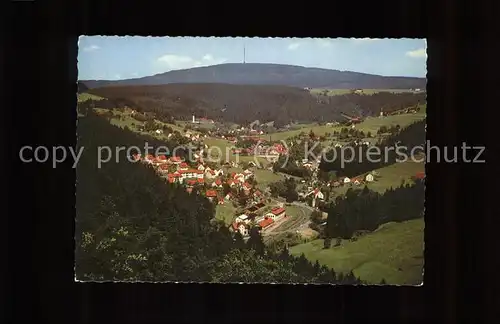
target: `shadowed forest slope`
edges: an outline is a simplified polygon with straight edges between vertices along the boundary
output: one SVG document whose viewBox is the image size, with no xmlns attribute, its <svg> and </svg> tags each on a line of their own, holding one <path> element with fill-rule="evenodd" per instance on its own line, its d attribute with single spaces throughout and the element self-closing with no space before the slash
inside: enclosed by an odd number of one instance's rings
<svg viewBox="0 0 500 324">
<path fill-rule="evenodd" d="M 284 86 L 213 84 L 170 84 L 155 86 L 127 86 L 105 87 L 90 90 L 89 93 L 113 100 L 127 101 L 133 105 L 136 110 L 155 112 L 168 115 L 178 119 L 190 120 L 192 115 L 242 124 L 250 123 L 256 120 L 263 122 L 274 121 L 278 126 L 286 124 L 292 121 L 310 121 L 323 122 L 337 120 L 344 120 L 341 113 L 358 116 L 361 112 L 364 116 L 380 114 L 381 109 L 388 112 L 414 106 L 425 101 L 425 94 L 401 93 L 396 94 L 383 92 L 370 95 L 347 94 L 343 95 L 318 97 L 303 89 Z"/>
</svg>

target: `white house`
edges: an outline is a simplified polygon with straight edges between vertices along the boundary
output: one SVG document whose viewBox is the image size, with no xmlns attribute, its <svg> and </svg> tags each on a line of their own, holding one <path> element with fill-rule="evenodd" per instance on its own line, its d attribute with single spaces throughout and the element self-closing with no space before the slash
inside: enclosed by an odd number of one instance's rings
<svg viewBox="0 0 500 324">
<path fill-rule="evenodd" d="M 205 168 L 203 164 L 199 164 L 197 169 L 203 171 L 205 170 Z"/>
<path fill-rule="evenodd" d="M 247 170 L 244 171 L 243 174 L 245 180 L 247 180 L 251 177 L 253 176 L 253 172 L 247 169 Z"/>
<path fill-rule="evenodd" d="M 367 174 L 365 178 L 366 181 L 369 182 L 373 182 L 374 180 L 374 178 L 372 174 Z"/>
<path fill-rule="evenodd" d="M 221 179 L 217 178 L 219 179 L 217 179 L 212 183 L 212 187 L 221 188 L 223 187 Z"/>
<path fill-rule="evenodd" d="M 285 208 L 281 207 L 275 207 L 277 208 L 273 208 L 270 213 L 266 214 L 267 217 L 272 219 L 275 221 L 279 220 L 280 219 L 286 215 L 286 211 Z"/>
<path fill-rule="evenodd" d="M 316 201 L 319 200 L 324 200 L 324 194 L 318 189 L 316 189 L 312 192 L 314 193 L 312 203 L 312 207 L 315 207 L 316 205 Z"/>
<path fill-rule="evenodd" d="M 208 179 L 212 179 L 216 177 L 216 175 L 214 171 L 208 168 L 206 168 L 204 174 L 205 172 L 205 177 Z"/>
<path fill-rule="evenodd" d="M 234 175 L 233 179 L 236 180 L 241 181 L 239 182 L 244 182 L 245 180 L 245 175 L 241 173 L 238 173 Z"/>
<path fill-rule="evenodd" d="M 236 223 L 236 221 L 233 225 L 233 229 L 236 231 L 239 231 L 242 236 L 248 236 L 249 234 L 248 228 L 245 223 Z"/>
<path fill-rule="evenodd" d="M 236 218 L 236 222 L 241 222 L 245 224 L 251 223 L 250 222 L 250 221 L 247 215 L 243 214 L 241 215 Z"/>
<path fill-rule="evenodd" d="M 159 129 L 158 129 L 154 132 L 158 135 L 159 135 L 163 134 L 163 130 Z"/>
<path fill-rule="evenodd" d="M 344 185 L 345 184 L 347 184 L 351 183 L 351 179 L 347 177 L 346 176 L 343 180 Z"/>
<path fill-rule="evenodd" d="M 322 199 L 320 200 L 324 199 L 324 194 L 318 189 L 316 189 L 314 193 L 314 198 L 318 199 Z"/>
</svg>

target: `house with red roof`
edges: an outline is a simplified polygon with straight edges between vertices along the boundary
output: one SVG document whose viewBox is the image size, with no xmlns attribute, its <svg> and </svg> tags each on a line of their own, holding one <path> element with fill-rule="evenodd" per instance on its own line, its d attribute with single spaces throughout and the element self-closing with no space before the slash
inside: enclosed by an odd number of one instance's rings
<svg viewBox="0 0 500 324">
<path fill-rule="evenodd" d="M 190 179 L 186 180 L 187 185 L 189 186 L 193 186 L 197 184 L 197 180 L 195 179 Z"/>
<path fill-rule="evenodd" d="M 179 164 L 183 162 L 181 158 L 177 156 L 174 156 L 170 158 L 170 162 L 174 164 Z"/>
<path fill-rule="evenodd" d="M 250 178 L 254 176 L 254 173 L 251 171 L 247 169 L 248 170 L 243 171 L 244 180 L 248 180 Z"/>
<path fill-rule="evenodd" d="M 232 228 L 235 232 L 239 231 L 242 236 L 248 236 L 249 234 L 249 232 L 248 225 L 242 222 L 235 222 L 232 224 Z"/>
<path fill-rule="evenodd" d="M 207 167 L 205 170 L 204 174 L 207 179 L 212 179 L 216 177 L 216 172 Z"/>
<path fill-rule="evenodd" d="M 244 175 L 245 174 L 240 173 L 236 173 L 235 175 L 234 173 L 233 179 L 243 183 L 246 179 Z"/>
<path fill-rule="evenodd" d="M 276 207 L 272 209 L 270 213 L 266 214 L 266 217 L 270 218 L 276 221 L 277 220 L 285 216 L 286 216 L 286 212 L 285 208 L 281 207 Z"/>
<path fill-rule="evenodd" d="M 182 163 L 178 164 L 178 170 L 187 170 L 189 167 L 187 163 L 185 162 L 180 162 Z"/>
<path fill-rule="evenodd" d="M 221 188 L 223 187 L 222 182 L 220 178 L 218 178 L 212 183 L 212 187 Z"/>
<path fill-rule="evenodd" d="M 192 193 L 193 189 L 193 187 L 189 186 L 187 188 L 186 186 L 186 190 L 188 193 Z"/>
<path fill-rule="evenodd" d="M 207 190 L 206 193 L 206 197 L 211 201 L 213 201 L 217 196 L 217 191 L 213 190 Z"/>
<path fill-rule="evenodd" d="M 168 160 L 166 156 L 167 155 L 159 155 L 157 158 L 157 160 L 161 163 L 166 163 Z"/>
<path fill-rule="evenodd" d="M 266 217 L 258 223 L 258 225 L 261 229 L 265 229 L 267 228 L 274 223 L 274 219 L 270 217 Z"/>
<path fill-rule="evenodd" d="M 245 195 L 249 195 L 252 188 L 252 185 L 248 184 L 250 183 L 244 182 L 242 186 L 242 188 L 244 192 Z"/>
<path fill-rule="evenodd" d="M 324 200 L 324 195 L 317 187 L 313 192 L 312 208 L 313 207 L 315 207 L 317 203 L 318 200 Z"/>
<path fill-rule="evenodd" d="M 242 182 L 237 179 L 229 179 L 227 183 L 231 188 L 234 187 L 238 187 L 241 183 Z"/>
<path fill-rule="evenodd" d="M 162 164 L 158 167 L 158 171 L 160 174 L 164 174 L 169 172 L 169 166 L 166 164 Z"/>
<path fill-rule="evenodd" d="M 363 179 L 361 178 L 354 178 L 353 181 L 353 183 L 357 186 L 361 185 L 363 183 Z"/>
<path fill-rule="evenodd" d="M 218 203 L 220 205 L 224 205 L 225 201 L 224 203 L 224 198 L 219 198 Z"/>
<path fill-rule="evenodd" d="M 425 179 L 425 172 L 418 172 L 417 174 L 416 172 L 415 178 L 421 180 Z"/>
<path fill-rule="evenodd" d="M 155 157 L 153 155 L 149 154 L 145 157 L 144 162 L 145 162 L 149 164 L 151 164 L 155 159 Z"/>
</svg>

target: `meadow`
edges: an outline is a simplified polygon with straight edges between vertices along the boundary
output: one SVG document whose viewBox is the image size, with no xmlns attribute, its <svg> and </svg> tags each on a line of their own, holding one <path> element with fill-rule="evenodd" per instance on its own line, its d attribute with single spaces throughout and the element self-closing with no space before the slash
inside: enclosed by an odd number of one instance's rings
<svg viewBox="0 0 500 324">
<path fill-rule="evenodd" d="M 311 93 L 316 95 L 323 94 L 324 94 L 326 90 L 326 95 L 330 96 L 343 95 L 352 93 L 352 89 L 328 89 L 314 88 L 310 90 Z M 371 95 L 377 93 L 383 92 L 394 93 L 411 93 L 415 91 L 408 89 L 362 89 L 362 94 L 367 95 Z"/>
<path fill-rule="evenodd" d="M 291 254 L 296 255 L 304 254 L 308 260 L 315 262 L 317 259 L 319 263 L 332 268 L 337 272 L 349 272 L 352 268 L 355 275 L 372 284 L 379 284 L 383 278 L 388 284 L 403 285 L 419 285 L 422 281 L 424 261 L 424 218 L 397 223 L 392 222 L 382 225 L 375 231 L 360 237 L 357 241 L 352 242 L 348 240 L 342 241 L 341 245 L 334 247 L 335 239 L 332 243 L 332 247 L 324 250 L 324 241 L 319 239 L 306 243 L 297 245 L 290 248 Z"/>
<path fill-rule="evenodd" d="M 87 93 L 80 93 L 78 94 L 77 95 L 77 101 L 80 102 L 84 102 L 88 100 L 93 100 L 97 101 L 99 100 L 103 100 L 104 98 L 99 96 Z"/>
<path fill-rule="evenodd" d="M 401 185 L 402 181 L 406 183 L 412 183 L 411 177 L 415 176 L 419 172 L 425 172 L 425 162 L 416 162 L 409 160 L 404 162 L 400 162 L 375 170 L 377 174 L 374 181 L 365 185 L 370 189 L 377 192 L 382 193 L 391 188 L 395 188 Z M 349 188 L 354 188 L 356 187 L 344 186 L 332 189 L 332 193 L 336 196 L 345 194 Z M 362 184 L 360 188 L 365 187 Z"/>
</svg>

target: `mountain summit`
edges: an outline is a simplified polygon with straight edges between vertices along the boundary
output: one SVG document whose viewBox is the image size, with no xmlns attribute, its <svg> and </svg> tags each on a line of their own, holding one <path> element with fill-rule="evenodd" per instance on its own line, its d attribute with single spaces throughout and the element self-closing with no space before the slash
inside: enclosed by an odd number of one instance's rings
<svg viewBox="0 0 500 324">
<path fill-rule="evenodd" d="M 245 63 L 230 63 L 210 66 L 171 71 L 146 77 L 122 80 L 80 80 L 89 88 L 119 85 L 159 85 L 175 83 L 217 83 L 247 85 L 277 85 L 297 87 L 344 89 L 395 89 L 426 88 L 426 79 L 413 77 L 392 77 L 355 72 L 277 64 Z"/>
</svg>

